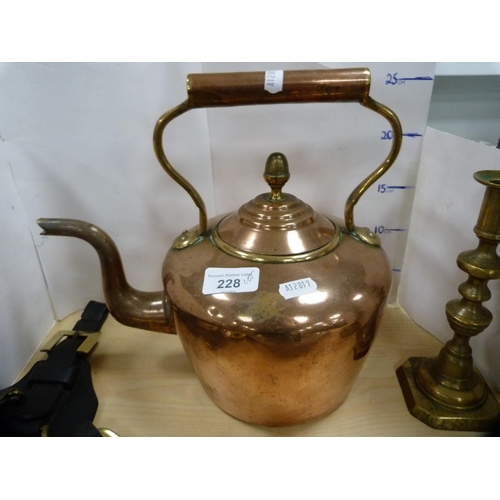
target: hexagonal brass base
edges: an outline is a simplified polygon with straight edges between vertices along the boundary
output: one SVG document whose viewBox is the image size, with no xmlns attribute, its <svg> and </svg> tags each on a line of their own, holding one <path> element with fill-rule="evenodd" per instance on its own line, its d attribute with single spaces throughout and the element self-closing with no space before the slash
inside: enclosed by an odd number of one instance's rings
<svg viewBox="0 0 500 500">
<path fill-rule="evenodd" d="M 487 386 L 487 397 L 483 405 L 473 410 L 453 410 L 445 408 L 426 396 L 417 385 L 415 378 L 418 367 L 425 358 L 411 357 L 396 370 L 401 388 L 409 411 L 413 416 L 429 426 L 436 429 L 462 431 L 468 431 L 491 432 L 500 426 L 500 406 Z"/>
</svg>

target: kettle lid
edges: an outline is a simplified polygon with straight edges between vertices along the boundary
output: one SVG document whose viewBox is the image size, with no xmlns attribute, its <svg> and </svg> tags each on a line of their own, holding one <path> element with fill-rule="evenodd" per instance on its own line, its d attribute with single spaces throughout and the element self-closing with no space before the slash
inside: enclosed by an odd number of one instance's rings
<svg viewBox="0 0 500 500">
<path fill-rule="evenodd" d="M 315 212 L 309 205 L 290 194 L 281 192 L 283 187 L 290 177 L 287 159 L 282 153 L 272 153 L 267 160 L 264 177 L 271 189 L 271 193 L 260 195 L 244 205 L 237 211 L 223 218 L 214 228 L 212 235 L 214 243 L 223 251 L 237 257 L 256 262 L 269 262 L 280 263 L 306 261 L 322 256 L 334 249 L 340 241 L 340 229 L 328 218 Z"/>
</svg>

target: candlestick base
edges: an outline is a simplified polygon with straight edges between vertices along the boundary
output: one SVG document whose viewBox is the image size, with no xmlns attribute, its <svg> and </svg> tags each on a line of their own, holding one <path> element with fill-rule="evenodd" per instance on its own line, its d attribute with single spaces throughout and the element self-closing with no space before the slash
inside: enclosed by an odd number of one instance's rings
<svg viewBox="0 0 500 500">
<path fill-rule="evenodd" d="M 432 428 L 443 430 L 476 431 L 489 433 L 500 426 L 500 405 L 487 385 L 485 383 L 486 396 L 481 405 L 473 409 L 456 409 L 446 408 L 423 393 L 417 381 L 419 367 L 426 358 L 420 357 L 412 357 L 400 366 L 396 371 L 408 410 L 413 416 Z M 460 390 L 456 390 L 456 400 L 461 401 Z M 476 369 L 476 376 L 482 376 Z"/>
</svg>

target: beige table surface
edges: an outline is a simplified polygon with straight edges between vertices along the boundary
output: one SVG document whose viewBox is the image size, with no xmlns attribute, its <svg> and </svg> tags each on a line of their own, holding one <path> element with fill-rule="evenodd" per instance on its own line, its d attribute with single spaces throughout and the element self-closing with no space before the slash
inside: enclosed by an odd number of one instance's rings
<svg viewBox="0 0 500 500">
<path fill-rule="evenodd" d="M 92 373 L 95 389 L 99 399 L 99 408 L 94 422 L 96 426 L 109 428 L 121 436 L 468 436 L 480 435 L 473 433 L 437 431 L 416 420 L 407 410 L 395 372 L 396 368 L 411 356 L 436 356 L 443 344 L 418 326 L 396 306 L 388 308 L 366 362 L 345 403 L 330 415 L 317 422 L 292 427 L 270 428 L 251 425 L 237 420 L 216 407 L 204 392 L 193 371 L 177 336 L 133 329 L 119 324 L 110 316 L 103 327 L 101 340 L 91 355 Z M 80 312 L 76 312 L 54 326 L 47 336 L 47 340 L 58 330 L 70 330 L 80 317 Z M 36 353 L 27 368 L 39 359 L 44 359 L 44 354 Z"/>
</svg>

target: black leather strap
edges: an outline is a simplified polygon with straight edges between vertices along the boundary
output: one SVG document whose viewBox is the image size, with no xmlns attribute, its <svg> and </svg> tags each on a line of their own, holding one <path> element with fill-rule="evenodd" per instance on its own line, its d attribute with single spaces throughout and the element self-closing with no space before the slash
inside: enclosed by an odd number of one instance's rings
<svg viewBox="0 0 500 500">
<path fill-rule="evenodd" d="M 76 324 L 72 332 L 63 332 L 65 338 L 49 348 L 47 359 L 36 363 L 24 378 L 12 386 L 0 391 L 0 436 L 101 436 L 92 423 L 98 406 L 98 400 L 92 384 L 90 363 L 85 359 L 89 351 L 89 334 L 100 330 L 108 314 L 106 305 L 92 300 L 84 310 L 81 318 Z"/>
</svg>

